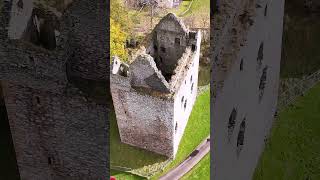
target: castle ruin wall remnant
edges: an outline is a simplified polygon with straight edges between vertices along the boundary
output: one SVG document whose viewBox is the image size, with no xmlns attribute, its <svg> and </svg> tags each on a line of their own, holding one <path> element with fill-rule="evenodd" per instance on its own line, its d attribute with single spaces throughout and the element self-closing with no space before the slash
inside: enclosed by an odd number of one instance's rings
<svg viewBox="0 0 320 180">
<path fill-rule="evenodd" d="M 213 159 L 213 179 L 222 179 L 229 180 L 233 179 L 242 180 L 252 179 L 253 174 L 263 149 L 271 127 L 277 107 L 278 88 L 280 68 L 282 35 L 284 7 L 284 0 L 274 1 L 256 1 L 244 0 L 240 1 L 230 0 L 221 2 L 220 14 L 214 16 L 212 32 L 213 39 L 211 47 L 213 51 L 212 64 L 213 68 L 211 82 L 212 101 L 211 112 L 212 112 L 211 121 L 213 128 L 211 132 L 212 142 L 211 151 Z"/>
<path fill-rule="evenodd" d="M 38 4 L 38 1 L 26 0 L 4 0 L 1 8 L 0 25 L 0 84 L 2 88 L 15 150 L 18 167 L 21 179 L 25 180 L 82 179 L 109 179 L 109 170 L 108 107 L 106 101 L 99 101 L 84 89 L 80 84 L 93 84 L 88 88 L 95 89 L 102 89 L 106 92 L 109 76 L 108 61 L 108 39 L 107 26 L 109 19 L 106 10 L 109 5 L 109 1 L 94 0 L 90 1 L 74 1 L 62 12 L 57 12 L 52 8 Z M 105 93 L 101 98 L 107 98 Z M 101 88 L 98 84 L 102 84 Z"/>
<path fill-rule="evenodd" d="M 152 39 L 145 53 L 141 53 L 130 65 L 123 64 L 117 57 L 113 57 L 111 80 L 111 90 L 121 141 L 128 144 L 161 154 L 173 158 L 177 152 L 178 146 L 186 126 L 196 98 L 197 90 L 198 76 L 201 36 L 200 32 L 189 31 L 184 25 L 175 15 L 170 13 L 162 19 L 152 32 Z"/>
</svg>

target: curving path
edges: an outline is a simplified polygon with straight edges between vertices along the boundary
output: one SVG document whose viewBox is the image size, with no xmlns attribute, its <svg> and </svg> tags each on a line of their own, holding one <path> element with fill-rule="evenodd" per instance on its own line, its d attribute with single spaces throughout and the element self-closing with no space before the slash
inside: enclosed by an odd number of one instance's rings
<svg viewBox="0 0 320 180">
<path fill-rule="evenodd" d="M 186 159 L 175 168 L 170 171 L 166 174 L 159 178 L 159 180 L 177 180 L 180 178 L 192 169 L 206 154 L 210 152 L 210 136 L 208 136 Z"/>
</svg>

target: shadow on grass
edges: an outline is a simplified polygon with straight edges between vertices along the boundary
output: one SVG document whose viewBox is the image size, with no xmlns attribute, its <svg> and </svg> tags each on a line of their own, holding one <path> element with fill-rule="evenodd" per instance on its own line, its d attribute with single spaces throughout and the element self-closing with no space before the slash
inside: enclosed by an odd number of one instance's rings
<svg viewBox="0 0 320 180">
<path fill-rule="evenodd" d="M 20 179 L 17 165 L 15 153 L 13 144 L 11 136 L 10 128 L 7 116 L 7 114 L 5 106 L 0 102 L 0 170 L 1 168 L 0 179 L 3 180 L 18 180 Z M 2 101 L 1 96 L 0 97 L 0 101 Z"/>
</svg>

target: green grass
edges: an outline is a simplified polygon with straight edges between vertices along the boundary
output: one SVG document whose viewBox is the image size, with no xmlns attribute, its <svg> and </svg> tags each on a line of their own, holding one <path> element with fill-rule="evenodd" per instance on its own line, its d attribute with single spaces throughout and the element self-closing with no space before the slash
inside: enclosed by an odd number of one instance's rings
<svg viewBox="0 0 320 180">
<path fill-rule="evenodd" d="M 147 178 L 141 178 L 143 177 L 137 176 L 132 174 L 119 171 L 113 170 L 111 170 L 111 172 L 112 176 L 116 177 L 117 180 L 142 180 Z"/>
<path fill-rule="evenodd" d="M 196 179 L 203 180 L 210 180 L 210 154 L 207 154 L 193 169 L 180 179 L 183 180 L 192 180 Z"/>
<path fill-rule="evenodd" d="M 286 78 L 291 77 L 300 77 L 303 75 L 309 74 L 319 69 L 320 69 L 320 49 L 318 44 L 320 41 L 320 26 L 319 15 L 311 15 L 304 11 L 303 4 L 303 0 L 292 0 L 286 3 L 285 13 L 287 18 L 285 18 L 283 40 L 283 45 L 281 67 L 281 77 Z"/>
<path fill-rule="evenodd" d="M 175 159 L 165 168 L 163 172 L 158 174 L 151 179 L 156 179 L 167 172 L 174 167 L 175 167 L 183 161 L 210 133 L 210 91 L 208 90 L 199 96 L 194 106 L 191 114 L 184 134 L 180 143 L 178 151 Z"/>
<path fill-rule="evenodd" d="M 176 15 L 180 15 L 188 9 L 189 5 L 192 1 L 193 0 L 187 0 L 189 1 L 184 0 L 186 1 L 182 1 L 178 8 L 173 10 L 172 12 L 176 14 Z"/>
<path fill-rule="evenodd" d="M 183 13 L 187 10 L 191 2 L 192 4 L 189 10 L 189 11 L 184 14 L 183 15 L 184 16 L 188 16 L 193 14 L 197 15 L 198 14 L 204 13 L 204 12 L 209 14 L 210 12 L 210 0 L 194 0 L 193 3 L 192 2 L 192 0 L 187 0 L 189 1 L 182 1 L 182 2 L 177 9 L 175 9 L 172 11 L 178 15 L 178 16 L 182 16 L 182 14 Z"/>
<path fill-rule="evenodd" d="M 270 139 L 265 148 L 263 155 L 261 156 L 259 164 L 254 175 L 254 180 L 283 180 L 287 179 L 294 180 L 320 180 L 320 84 L 311 89 L 304 97 L 300 97 L 291 107 L 280 113 L 278 119 L 276 120 L 271 133 Z"/>
</svg>

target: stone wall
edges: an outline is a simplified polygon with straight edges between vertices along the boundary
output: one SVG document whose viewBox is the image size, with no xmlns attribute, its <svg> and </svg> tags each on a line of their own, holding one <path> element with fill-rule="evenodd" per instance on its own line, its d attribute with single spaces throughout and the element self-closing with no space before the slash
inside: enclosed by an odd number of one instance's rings
<svg viewBox="0 0 320 180">
<path fill-rule="evenodd" d="M 174 119 L 175 129 L 174 144 L 174 154 L 176 154 L 178 150 L 179 144 L 183 135 L 184 131 L 186 127 L 196 99 L 198 91 L 198 79 L 199 63 L 200 51 L 201 35 L 199 34 L 197 41 L 197 47 L 199 47 L 194 54 L 191 61 L 188 64 L 189 69 L 188 70 L 182 77 L 182 83 L 178 89 L 177 93 L 175 94 L 174 101 Z"/>
<path fill-rule="evenodd" d="M 128 144 L 142 148 L 173 158 L 177 152 L 179 144 L 185 128 L 197 95 L 199 59 L 200 55 L 201 33 L 189 32 L 184 26 L 182 22 L 178 20 L 174 14 L 169 14 L 163 18 L 153 31 L 155 38 L 158 38 L 158 34 L 159 30 L 163 31 L 161 45 L 160 47 L 167 47 L 171 50 L 170 46 L 174 45 L 176 36 L 171 36 L 170 32 L 185 32 L 183 42 L 185 47 L 183 54 L 178 56 L 170 54 L 170 59 L 166 60 L 171 63 L 158 64 L 154 59 L 154 53 L 147 51 L 152 55 L 144 54 L 138 55 L 134 61 L 128 68 L 128 73 L 123 73 L 119 59 L 115 57 L 112 66 L 113 68 L 111 76 L 111 90 L 121 141 Z M 171 69 L 172 77 L 165 79 L 163 75 L 168 72 L 162 69 L 171 68 L 171 64 L 175 64 L 173 69 Z M 195 36 L 191 40 L 187 40 L 190 34 Z M 157 49 L 152 46 L 156 45 L 151 42 L 151 49 Z"/>
<path fill-rule="evenodd" d="M 43 179 L 72 178 L 83 178 L 92 179 L 107 178 L 107 169 L 108 159 L 106 155 L 108 151 L 108 134 L 107 109 L 106 105 L 99 105 L 92 101 L 76 94 L 66 95 L 50 93 L 11 83 L 4 83 L 3 86 L 6 105 L 19 168 L 20 174 L 23 179 Z"/>
<path fill-rule="evenodd" d="M 5 0 L 1 10 L 0 23 L 0 70 L 0 77 L 11 130 L 21 179 L 93 179 L 107 179 L 109 175 L 109 138 L 108 131 L 109 127 L 107 102 L 102 100 L 107 98 L 107 93 L 101 93 L 101 97 L 97 98 L 87 90 L 94 91 L 103 88 L 103 92 L 108 90 L 109 69 L 108 46 L 108 13 L 109 1 L 75 1 L 59 16 L 42 7 L 33 7 L 33 10 L 41 11 L 45 17 L 52 18 L 57 26 L 57 46 L 51 49 L 33 42 L 21 36 L 21 32 L 26 32 L 34 17 L 24 13 L 11 16 L 17 7 L 17 0 Z M 22 8 L 29 8 L 31 1 L 23 0 L 26 6 Z M 87 85 L 85 89 L 82 84 Z M 45 33 L 43 38 L 47 38 Z"/>
<path fill-rule="evenodd" d="M 231 32 L 230 37 L 226 34 L 225 38 L 220 39 L 216 42 L 213 60 L 213 71 L 212 76 L 214 92 L 211 109 L 212 114 L 211 119 L 213 129 L 211 131 L 212 142 L 213 172 L 213 179 L 233 179 L 246 180 L 251 179 L 260 156 L 264 148 L 264 141 L 267 137 L 272 124 L 277 105 L 278 90 L 280 66 L 282 33 L 284 6 L 284 1 L 244 1 L 238 2 L 244 5 L 245 9 L 249 8 L 249 16 L 244 15 L 241 7 L 235 10 L 241 10 L 230 16 L 235 18 L 231 22 L 229 28 L 224 32 Z M 249 6 L 245 4 L 251 2 L 255 7 Z M 265 12 L 266 6 L 268 6 L 266 13 Z M 214 35 L 215 31 L 210 34 Z"/>
</svg>

